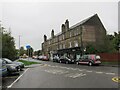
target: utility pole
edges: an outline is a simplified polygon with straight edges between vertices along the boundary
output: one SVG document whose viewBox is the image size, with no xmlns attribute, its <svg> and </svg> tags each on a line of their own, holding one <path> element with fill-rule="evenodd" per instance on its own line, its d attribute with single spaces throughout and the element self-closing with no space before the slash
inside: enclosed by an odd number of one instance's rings
<svg viewBox="0 0 120 90">
<path fill-rule="evenodd" d="M 20 57 L 20 34 L 19 36 L 19 59 Z"/>
<path fill-rule="evenodd" d="M 81 57 L 83 54 L 83 46 L 82 35 L 82 26 L 80 26 L 80 30 L 81 32 L 80 37 L 81 35 L 80 39 L 81 45 Z"/>
</svg>

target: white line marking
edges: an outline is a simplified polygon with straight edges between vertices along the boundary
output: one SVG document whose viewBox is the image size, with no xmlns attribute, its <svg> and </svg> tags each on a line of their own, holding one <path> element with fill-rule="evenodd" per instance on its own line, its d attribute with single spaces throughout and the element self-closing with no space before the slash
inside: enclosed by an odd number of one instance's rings
<svg viewBox="0 0 120 90">
<path fill-rule="evenodd" d="M 115 73 L 114 73 L 106 73 L 104 74 L 115 75 Z"/>
<path fill-rule="evenodd" d="M 11 85 L 7 86 L 7 88 L 11 88 L 13 85 L 14 84 L 21 78 L 24 74 L 25 73 L 27 72 L 29 68 L 25 70 L 24 73 L 19 76 Z"/>
<path fill-rule="evenodd" d="M 101 74 L 104 72 L 97 72 L 95 73 Z"/>
<path fill-rule="evenodd" d="M 92 71 L 85 71 L 88 72 L 94 72 Z"/>
<path fill-rule="evenodd" d="M 47 65 L 50 66 L 52 65 Z"/>
<path fill-rule="evenodd" d="M 81 73 L 71 73 L 69 74 L 64 75 L 67 77 L 75 78 L 85 76 L 87 74 Z"/>
<path fill-rule="evenodd" d="M 82 71 L 84 70 L 80 70 L 78 71 Z"/>
</svg>

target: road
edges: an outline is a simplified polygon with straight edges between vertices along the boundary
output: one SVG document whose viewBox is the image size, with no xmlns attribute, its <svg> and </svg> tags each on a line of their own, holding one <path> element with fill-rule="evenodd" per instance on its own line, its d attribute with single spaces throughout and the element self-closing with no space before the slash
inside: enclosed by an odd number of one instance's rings
<svg viewBox="0 0 120 90">
<path fill-rule="evenodd" d="M 118 76 L 118 68 L 116 67 L 97 66 L 95 66 L 80 65 L 70 64 L 65 64 L 57 63 L 49 61 L 38 61 L 42 63 L 42 64 L 35 66 L 37 67 L 28 68 L 26 72 L 22 75 L 18 81 L 11 86 L 11 88 L 118 88 L 118 83 L 113 81 L 112 78 Z"/>
</svg>

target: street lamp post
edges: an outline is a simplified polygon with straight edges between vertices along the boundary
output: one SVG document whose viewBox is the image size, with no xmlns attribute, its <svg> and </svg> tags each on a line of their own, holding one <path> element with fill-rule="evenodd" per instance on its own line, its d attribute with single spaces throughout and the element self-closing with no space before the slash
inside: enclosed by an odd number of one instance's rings
<svg viewBox="0 0 120 90">
<path fill-rule="evenodd" d="M 120 43 L 118 47 L 119 51 L 118 51 L 120 54 Z"/>
<path fill-rule="evenodd" d="M 80 36 L 81 48 L 81 57 L 83 54 L 83 46 L 82 35 L 82 27 L 80 25 L 80 32 L 81 30 Z"/>
<path fill-rule="evenodd" d="M 19 36 L 19 60 L 20 58 L 20 34 Z"/>
<path fill-rule="evenodd" d="M 28 62 L 29 60 L 29 55 L 31 46 L 29 45 L 26 46 L 26 47 L 28 50 Z"/>
</svg>

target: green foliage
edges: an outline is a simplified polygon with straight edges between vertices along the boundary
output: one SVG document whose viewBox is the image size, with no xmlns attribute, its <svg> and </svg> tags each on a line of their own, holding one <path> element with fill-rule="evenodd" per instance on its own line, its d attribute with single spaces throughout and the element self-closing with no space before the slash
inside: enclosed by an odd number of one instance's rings
<svg viewBox="0 0 120 90">
<path fill-rule="evenodd" d="M 95 46 L 92 44 L 88 44 L 86 47 L 86 52 L 84 53 L 89 54 L 95 54 L 97 52 Z"/>
<path fill-rule="evenodd" d="M 37 62 L 26 61 L 24 60 L 18 60 L 18 62 L 20 62 L 24 63 L 25 66 L 35 64 L 41 64 Z"/>
<path fill-rule="evenodd" d="M 10 32 L 5 32 L 3 33 L 2 31 L 2 57 L 4 58 L 8 58 L 12 60 L 16 59 L 17 53 L 15 47 L 15 43 L 14 39 L 11 35 Z"/>
<path fill-rule="evenodd" d="M 93 54 L 98 53 L 113 53 L 118 51 L 119 49 L 119 47 L 118 47 L 120 43 L 120 32 L 118 33 L 114 32 L 114 35 L 106 35 L 106 37 L 104 39 L 104 44 L 102 44 L 96 45 L 98 44 L 95 45 L 91 43 L 87 43 L 89 44 L 86 46 L 86 54 L 91 54 L 95 53 Z"/>
<path fill-rule="evenodd" d="M 33 55 L 33 48 L 32 47 L 28 49 L 27 48 L 26 54 L 30 57 L 34 56 Z"/>
<path fill-rule="evenodd" d="M 26 49 L 25 51 L 24 47 L 21 47 L 19 53 L 20 56 L 24 56 L 22 55 L 26 54 Z"/>
<path fill-rule="evenodd" d="M 34 55 L 39 55 L 37 56 L 42 55 L 42 51 L 40 50 L 37 51 L 36 52 L 35 50 Z"/>
</svg>

